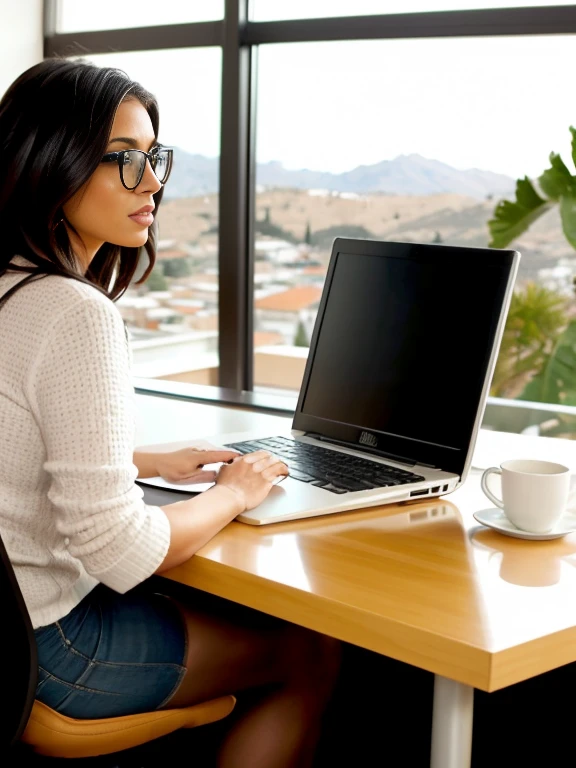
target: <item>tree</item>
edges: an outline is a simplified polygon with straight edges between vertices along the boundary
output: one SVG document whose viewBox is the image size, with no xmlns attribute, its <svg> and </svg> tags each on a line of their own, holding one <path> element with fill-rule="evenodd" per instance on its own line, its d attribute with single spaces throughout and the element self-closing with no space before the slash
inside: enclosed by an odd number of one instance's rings
<svg viewBox="0 0 576 768">
<path fill-rule="evenodd" d="M 556 292 L 533 283 L 528 283 L 524 289 L 515 292 L 512 298 L 498 359 L 492 383 L 491 392 L 492 396 L 525 399 L 522 394 L 532 378 L 537 376 L 545 367 L 567 323 L 566 308 L 566 298 L 559 296 Z"/>
<path fill-rule="evenodd" d="M 311 230 L 310 223 L 311 222 L 307 221 L 305 234 L 304 239 L 304 243 L 308 245 L 311 245 Z"/>
<path fill-rule="evenodd" d="M 436 231 L 434 236 L 431 242 L 434 244 L 441 244 L 444 242 L 440 232 Z"/>
<path fill-rule="evenodd" d="M 376 235 L 362 225 L 346 224 L 336 225 L 324 229 L 316 230 L 310 238 L 314 246 L 322 248 L 330 248 L 333 242 L 335 237 L 345 237 L 361 239 L 376 239 Z"/>
<path fill-rule="evenodd" d="M 168 290 L 168 283 L 164 275 L 161 265 L 157 264 L 153 269 L 146 281 L 146 285 L 149 291 L 164 291 Z"/>
<path fill-rule="evenodd" d="M 189 276 L 192 272 L 191 266 L 188 258 L 184 257 L 169 259 L 163 262 L 165 276 L 175 278 Z"/>
<path fill-rule="evenodd" d="M 255 223 L 255 229 L 256 233 L 266 236 L 281 239 L 294 244 L 298 243 L 300 240 L 287 230 L 285 230 L 279 226 L 269 222 L 262 220 Z"/>
<path fill-rule="evenodd" d="M 306 332 L 303 322 L 299 321 L 293 344 L 294 346 L 303 347 L 309 347 L 310 343 L 308 338 Z"/>
</svg>

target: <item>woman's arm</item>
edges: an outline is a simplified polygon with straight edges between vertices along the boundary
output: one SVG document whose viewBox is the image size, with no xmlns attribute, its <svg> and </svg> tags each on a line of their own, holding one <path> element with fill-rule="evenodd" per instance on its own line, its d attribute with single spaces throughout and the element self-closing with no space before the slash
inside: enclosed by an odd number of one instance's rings
<svg viewBox="0 0 576 768">
<path fill-rule="evenodd" d="M 46 496 L 51 505 L 52 525 L 59 538 L 57 546 L 81 562 L 87 573 L 115 591 L 125 592 L 150 576 L 164 559 L 170 544 L 170 527 L 165 515 L 158 507 L 144 505 L 141 489 L 134 484 L 136 469 L 133 464 L 135 403 L 124 324 L 117 307 L 90 286 L 74 286 L 73 281 L 48 278 L 42 290 L 53 294 L 51 306 L 60 310 L 48 325 L 40 350 L 30 366 L 25 383 L 25 393 L 36 422 L 40 425 L 45 452 L 44 470 L 48 474 Z"/>
<path fill-rule="evenodd" d="M 133 462 L 138 471 L 138 478 L 158 477 L 157 464 L 158 453 L 149 452 L 134 451 L 133 458 Z"/>
<path fill-rule="evenodd" d="M 238 515 L 245 510 L 254 508 L 265 499 L 279 476 L 288 474 L 288 467 L 276 457 L 265 451 L 259 451 L 234 459 L 231 464 L 224 464 L 218 473 L 215 486 L 194 498 L 161 507 L 170 524 L 170 545 L 166 556 L 155 573 L 161 573 L 182 563 L 189 559 L 215 535 Z"/>
<path fill-rule="evenodd" d="M 188 560 L 215 535 L 245 509 L 241 496 L 225 486 L 215 486 L 191 499 L 177 502 L 161 507 L 170 524 L 170 545 L 164 560 L 155 572 L 159 574 Z"/>
</svg>

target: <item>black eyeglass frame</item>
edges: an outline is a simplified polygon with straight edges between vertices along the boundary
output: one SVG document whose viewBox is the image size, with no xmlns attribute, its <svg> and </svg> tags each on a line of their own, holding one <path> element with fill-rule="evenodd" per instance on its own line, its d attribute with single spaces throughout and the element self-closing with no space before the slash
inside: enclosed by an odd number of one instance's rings
<svg viewBox="0 0 576 768">
<path fill-rule="evenodd" d="M 146 163 L 143 164 L 137 183 L 133 186 L 128 186 L 124 179 L 124 155 L 128 152 L 138 152 L 146 156 L 155 175 L 156 175 L 155 168 L 157 163 L 157 159 L 160 152 L 166 152 L 168 155 L 168 165 L 166 173 L 162 181 L 157 175 L 156 177 L 163 186 L 167 181 L 171 172 L 173 160 L 173 147 L 156 146 L 149 152 L 137 149 L 122 150 L 115 152 L 106 153 L 102 158 L 101 162 L 105 163 L 116 162 L 119 168 L 120 179 L 122 184 L 127 190 L 132 191 L 138 187 L 142 180 L 145 171 Z"/>
</svg>

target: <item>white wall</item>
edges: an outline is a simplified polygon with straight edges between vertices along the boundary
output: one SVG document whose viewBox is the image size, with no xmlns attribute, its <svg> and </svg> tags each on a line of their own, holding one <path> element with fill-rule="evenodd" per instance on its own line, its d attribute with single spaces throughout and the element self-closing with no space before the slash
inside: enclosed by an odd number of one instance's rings
<svg viewBox="0 0 576 768">
<path fill-rule="evenodd" d="M 0 49 L 0 95 L 2 95 L 17 76 L 34 64 L 42 60 L 43 56 L 43 26 L 42 0 L 0 0 L 0 17 L 2 21 L 2 37 Z"/>
</svg>

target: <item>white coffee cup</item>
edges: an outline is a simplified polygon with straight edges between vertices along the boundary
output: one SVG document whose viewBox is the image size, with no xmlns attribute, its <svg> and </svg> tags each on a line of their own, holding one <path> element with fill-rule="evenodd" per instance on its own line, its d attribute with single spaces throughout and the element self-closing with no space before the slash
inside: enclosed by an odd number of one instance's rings
<svg viewBox="0 0 576 768">
<path fill-rule="evenodd" d="M 523 459 L 504 461 L 499 467 L 490 467 L 483 472 L 481 479 L 481 486 L 484 493 L 497 507 L 501 508 L 511 523 L 521 530 L 536 533 L 546 533 L 552 530 L 564 514 L 568 501 L 570 482 L 570 468 L 550 461 Z M 502 499 L 498 498 L 488 487 L 488 477 L 493 474 L 501 475 Z"/>
</svg>

